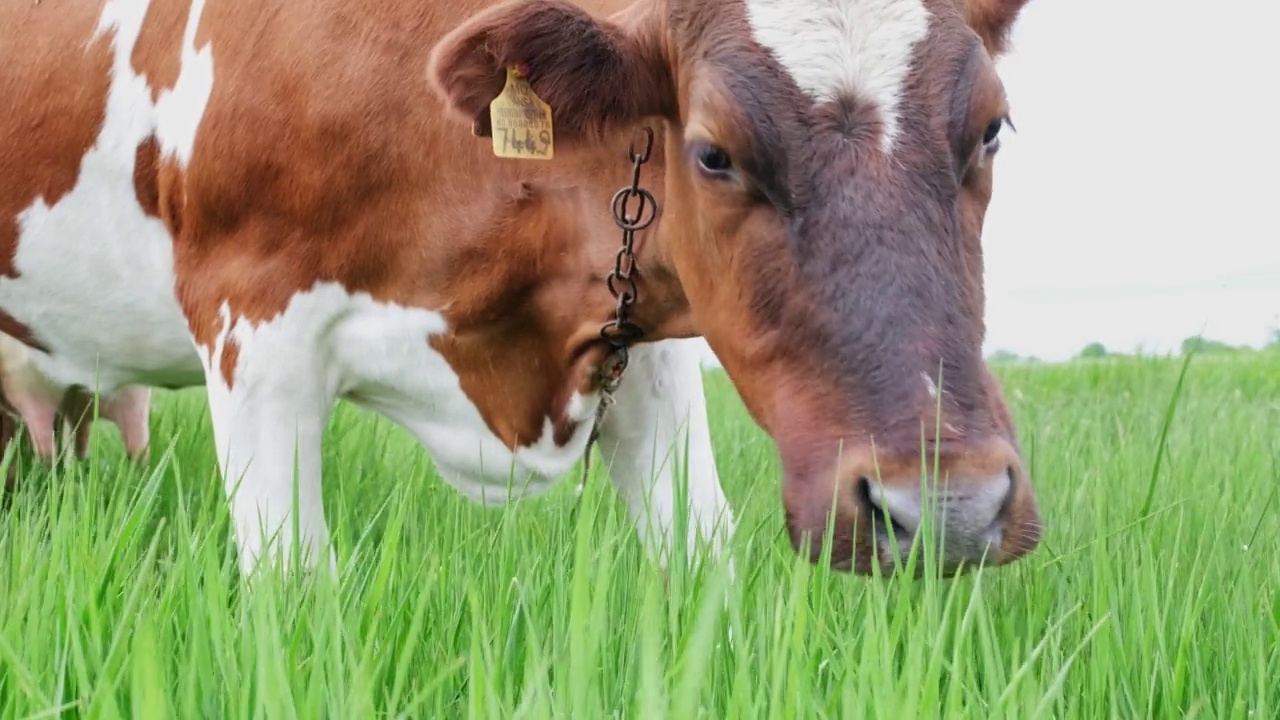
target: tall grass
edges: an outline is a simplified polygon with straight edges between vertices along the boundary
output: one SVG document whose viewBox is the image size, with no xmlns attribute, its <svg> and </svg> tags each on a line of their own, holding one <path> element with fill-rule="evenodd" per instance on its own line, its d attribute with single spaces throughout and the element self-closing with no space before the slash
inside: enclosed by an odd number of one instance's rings
<svg viewBox="0 0 1280 720">
<path fill-rule="evenodd" d="M 1041 549 L 1015 565 L 949 580 L 853 577 L 798 560 L 784 535 L 773 444 L 750 422 L 724 376 L 708 375 L 719 466 L 737 517 L 734 578 L 718 563 L 674 564 L 666 576 L 646 560 L 623 509 L 598 465 L 580 499 L 569 479 L 553 494 L 494 511 L 471 505 L 437 479 L 425 454 L 404 432 L 345 405 L 331 421 L 325 453 L 325 499 L 342 573 L 239 580 L 204 402 L 199 392 L 159 393 L 153 416 L 155 451 L 148 469 L 130 469 L 112 429 L 97 430 L 91 459 L 49 469 L 24 464 L 20 490 L 0 517 L 0 710 L 4 717 L 365 718 L 369 717 L 978 718 L 1275 718 L 1280 712 L 1280 356 L 1254 353 L 1228 359 L 1196 358 L 1179 385 L 1181 361 L 1138 359 L 997 368 L 1020 428 L 1046 528 Z"/>
</svg>

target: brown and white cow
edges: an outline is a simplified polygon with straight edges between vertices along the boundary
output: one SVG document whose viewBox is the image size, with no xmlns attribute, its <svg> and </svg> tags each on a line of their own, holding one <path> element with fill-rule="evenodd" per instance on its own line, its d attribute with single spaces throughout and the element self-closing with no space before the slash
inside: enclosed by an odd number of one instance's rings
<svg viewBox="0 0 1280 720">
<path fill-rule="evenodd" d="M 991 188 L 991 166 L 1008 109 L 993 63 L 1024 0 L 601 0 L 574 5 L 560 0 L 392 0 L 363 4 L 336 0 L 2 0 L 0 98 L 0 328 L 34 347 L 40 369 L 62 383 L 101 387 L 205 385 L 243 567 L 248 571 L 269 547 L 288 549 L 296 456 L 299 537 L 312 563 L 329 538 L 320 493 L 321 430 L 336 399 L 345 398 L 393 419 L 421 440 L 447 483 L 484 503 L 545 489 L 583 456 L 602 395 L 600 366 L 613 352 L 599 332 L 618 307 L 605 282 L 622 239 L 609 208 L 615 191 L 632 181 L 628 147 L 646 126 L 657 138 L 639 182 L 656 196 L 662 212 L 635 240 L 638 293 L 629 318 L 644 330 L 598 438 L 611 474 L 645 540 L 668 540 L 675 507 L 671 451 L 687 452 L 691 525 L 720 546 L 733 524 L 712 457 L 697 351 L 683 338 L 705 335 L 755 418 L 776 441 L 784 468 L 782 497 L 793 543 L 809 536 L 814 559 L 834 506 L 833 563 L 862 572 L 898 564 L 885 533 L 914 534 L 927 500 L 940 502 L 948 563 L 1016 560 L 1039 542 L 1039 518 L 1007 410 L 980 354 L 984 330 L 980 231 Z M 545 161 L 494 158 L 488 110 L 513 65 L 553 111 L 555 158 Z M 924 465 L 938 471 L 937 483 L 922 484 Z"/>
</svg>

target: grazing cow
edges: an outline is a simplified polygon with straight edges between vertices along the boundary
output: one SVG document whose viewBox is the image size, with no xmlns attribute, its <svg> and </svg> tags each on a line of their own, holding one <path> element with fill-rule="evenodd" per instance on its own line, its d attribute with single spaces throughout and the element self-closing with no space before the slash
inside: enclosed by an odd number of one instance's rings
<svg viewBox="0 0 1280 720">
<path fill-rule="evenodd" d="M 672 532 L 674 448 L 688 470 L 691 526 L 719 546 L 733 525 L 712 457 L 697 351 L 682 337 L 705 336 L 754 417 L 776 442 L 783 467 L 782 496 L 791 542 L 818 559 L 830 516 L 832 564 L 863 573 L 900 564 L 885 539 L 893 527 L 905 553 L 927 502 L 939 504 L 946 565 L 1012 562 L 1038 545 L 1040 520 L 1007 409 L 981 357 L 984 306 L 980 231 L 991 188 L 992 162 L 1009 109 L 992 63 L 1025 0 L 596 0 L 589 9 L 561 0 L 388 0 L 371 4 L 327 0 L 2 0 L 0 65 L 0 328 L 32 347 L 38 368 L 60 383 L 94 387 L 206 385 L 217 453 L 229 495 L 243 570 L 299 541 L 309 563 L 329 539 L 320 493 L 322 429 L 338 397 L 393 419 L 422 441 L 445 481 L 486 504 L 546 489 L 596 442 L 650 552 Z"/>
<path fill-rule="evenodd" d="M 83 459 L 87 453 L 94 410 L 94 395 L 78 386 L 69 387 L 57 383 L 39 371 L 31 358 L 34 351 L 13 337 L 0 332 L 0 409 L 25 423 L 38 458 L 51 461 L 56 453 L 56 436 L 59 423 L 69 425 L 73 437 L 76 457 Z M 119 427 L 129 456 L 136 461 L 145 461 L 148 456 L 150 387 L 132 385 L 124 387 L 105 397 L 100 397 L 98 416 L 111 421 Z M 8 444 L 1 443 L 0 450 Z"/>
</svg>

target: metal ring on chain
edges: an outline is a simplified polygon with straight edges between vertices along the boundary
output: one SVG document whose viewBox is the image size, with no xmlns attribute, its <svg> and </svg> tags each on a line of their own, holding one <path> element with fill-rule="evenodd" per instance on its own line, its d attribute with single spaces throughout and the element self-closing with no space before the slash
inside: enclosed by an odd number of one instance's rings
<svg viewBox="0 0 1280 720">
<path fill-rule="evenodd" d="M 654 196 L 645 188 L 624 187 L 615 194 L 611 203 L 615 222 L 620 228 L 634 232 L 648 227 L 656 218 L 657 206 Z M 627 213 L 629 200 L 633 197 L 641 198 L 634 217 Z"/>
<path fill-rule="evenodd" d="M 644 330 L 637 325 L 628 321 L 620 322 L 616 320 L 611 320 L 602 327 L 600 333 L 601 337 L 618 347 L 623 346 L 641 338 L 644 334 Z"/>
</svg>

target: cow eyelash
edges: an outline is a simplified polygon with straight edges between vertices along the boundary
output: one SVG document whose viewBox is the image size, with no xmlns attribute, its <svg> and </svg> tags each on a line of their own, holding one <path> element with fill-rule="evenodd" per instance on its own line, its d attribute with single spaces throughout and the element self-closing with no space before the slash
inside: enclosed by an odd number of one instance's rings
<svg viewBox="0 0 1280 720">
<path fill-rule="evenodd" d="M 984 150 L 989 154 L 994 154 L 1000 147 L 1000 132 L 1006 124 L 1012 130 L 1016 131 L 1009 115 L 1004 115 L 991 122 L 987 127 L 982 138 L 982 145 Z"/>
</svg>

